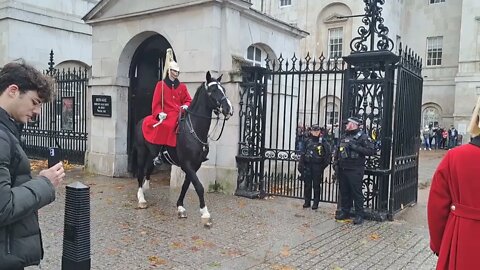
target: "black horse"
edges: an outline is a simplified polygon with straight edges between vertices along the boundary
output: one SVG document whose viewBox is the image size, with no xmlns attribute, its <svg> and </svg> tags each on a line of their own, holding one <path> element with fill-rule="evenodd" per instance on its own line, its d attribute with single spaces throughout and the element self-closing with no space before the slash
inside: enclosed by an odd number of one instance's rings
<svg viewBox="0 0 480 270">
<path fill-rule="evenodd" d="M 200 204 L 200 211 L 202 215 L 202 219 L 209 219 L 210 215 L 205 205 L 204 194 L 204 189 L 196 174 L 202 163 L 205 160 L 208 153 L 208 133 L 210 128 L 212 117 L 212 111 L 217 114 L 222 113 L 227 120 L 233 113 L 233 108 L 231 103 L 225 94 L 225 89 L 220 83 L 222 75 L 218 79 L 212 78 L 210 72 L 206 72 L 206 82 L 202 84 L 197 90 L 190 106 L 178 123 L 177 140 L 177 147 L 171 147 L 152 144 L 145 140 L 142 130 L 143 119 L 136 125 L 134 143 L 134 151 L 136 151 L 138 190 L 137 195 L 139 208 L 147 208 L 147 203 L 144 197 L 144 191 L 148 189 L 150 177 L 154 167 L 153 160 L 157 155 L 161 149 L 166 150 L 170 159 L 184 171 L 186 175 L 177 204 L 177 208 L 179 217 L 186 217 L 185 209 L 183 206 L 183 200 L 190 184 L 192 183 L 199 198 Z"/>
</svg>

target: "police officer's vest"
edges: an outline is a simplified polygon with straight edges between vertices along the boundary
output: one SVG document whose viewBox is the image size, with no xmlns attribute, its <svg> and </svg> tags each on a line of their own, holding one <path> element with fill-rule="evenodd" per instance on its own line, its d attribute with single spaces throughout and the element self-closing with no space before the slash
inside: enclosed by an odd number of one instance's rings
<svg viewBox="0 0 480 270">
<path fill-rule="evenodd" d="M 327 155 L 330 155 L 330 149 L 329 149 L 323 145 L 325 144 L 322 143 L 324 139 L 321 136 L 320 138 L 316 137 L 309 137 L 307 141 L 306 142 L 304 156 L 304 161 L 310 163 L 320 163 L 325 162 Z"/>
<path fill-rule="evenodd" d="M 348 135 L 344 137 L 341 141 L 338 149 L 339 153 L 338 155 L 339 159 L 356 159 L 360 157 L 360 155 L 355 151 L 350 150 L 347 146 L 352 140 L 354 144 L 358 142 L 355 141 L 358 141 L 361 137 L 363 133 L 360 129 L 359 131 L 352 135 Z"/>
</svg>

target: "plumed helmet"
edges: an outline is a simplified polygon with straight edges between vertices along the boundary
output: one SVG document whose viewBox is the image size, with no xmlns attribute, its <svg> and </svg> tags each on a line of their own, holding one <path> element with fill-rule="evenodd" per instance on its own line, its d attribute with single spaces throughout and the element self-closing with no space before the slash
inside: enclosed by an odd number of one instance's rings
<svg viewBox="0 0 480 270">
<path fill-rule="evenodd" d="M 169 69 L 172 70 L 174 70 L 178 72 L 180 71 L 178 64 L 174 61 L 171 61 L 169 65 Z"/>
<path fill-rule="evenodd" d="M 480 96 L 478 99 L 474 110 L 472 116 L 468 130 L 473 138 L 480 135 Z"/>
<path fill-rule="evenodd" d="M 358 125 L 362 125 L 363 121 L 359 117 L 353 116 L 348 118 L 348 122 L 352 122 Z"/>
<path fill-rule="evenodd" d="M 169 47 L 166 51 L 164 67 L 163 68 L 162 78 L 166 78 L 168 71 L 170 67 L 170 63 L 175 60 L 173 60 L 173 50 L 170 48 Z"/>
</svg>

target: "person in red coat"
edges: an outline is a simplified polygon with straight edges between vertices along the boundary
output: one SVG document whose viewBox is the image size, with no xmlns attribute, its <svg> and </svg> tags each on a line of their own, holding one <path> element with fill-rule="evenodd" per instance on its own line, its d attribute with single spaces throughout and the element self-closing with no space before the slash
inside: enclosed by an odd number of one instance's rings
<svg viewBox="0 0 480 270">
<path fill-rule="evenodd" d="M 164 80 L 157 82 L 155 89 L 152 104 L 152 114 L 145 118 L 142 127 L 143 133 L 146 141 L 153 144 L 170 146 L 175 147 L 176 145 L 176 132 L 175 132 L 181 110 L 186 110 L 190 104 L 192 99 L 185 84 L 180 82 L 178 78 L 180 71 L 178 64 L 171 60 L 168 70 L 168 75 Z"/>
<path fill-rule="evenodd" d="M 471 143 L 449 150 L 439 165 L 433 177 L 427 207 L 428 222 L 430 235 L 430 247 L 434 253 L 438 255 L 437 269 L 462 270 L 478 269 L 480 264 L 478 253 L 480 249 L 480 178 L 477 174 L 480 162 L 480 126 L 479 122 L 480 102 L 479 98 L 470 123 L 469 130 L 473 138 Z"/>
</svg>

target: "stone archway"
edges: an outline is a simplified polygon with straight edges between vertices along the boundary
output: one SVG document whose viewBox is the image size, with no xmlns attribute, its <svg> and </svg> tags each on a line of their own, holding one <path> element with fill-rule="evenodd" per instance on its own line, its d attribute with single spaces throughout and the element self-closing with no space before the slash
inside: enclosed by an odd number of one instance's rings
<svg viewBox="0 0 480 270">
<path fill-rule="evenodd" d="M 442 110 L 440 106 L 438 104 L 434 103 L 427 103 L 422 106 L 422 127 L 429 126 L 427 127 L 435 128 L 439 126 L 443 126 L 442 119 Z"/>
<path fill-rule="evenodd" d="M 129 80 L 128 101 L 128 126 L 127 139 L 128 169 L 130 172 L 134 171 L 132 160 L 133 138 L 134 130 L 136 125 L 142 118 L 151 113 L 151 104 L 156 83 L 161 79 L 165 60 L 166 50 L 172 47 L 166 38 L 158 33 L 151 32 L 147 32 L 134 37 L 125 49 L 128 53 L 123 54 L 119 62 L 122 63 L 119 68 L 119 76 L 127 75 Z M 129 64 L 121 60 L 131 59 Z"/>
</svg>

